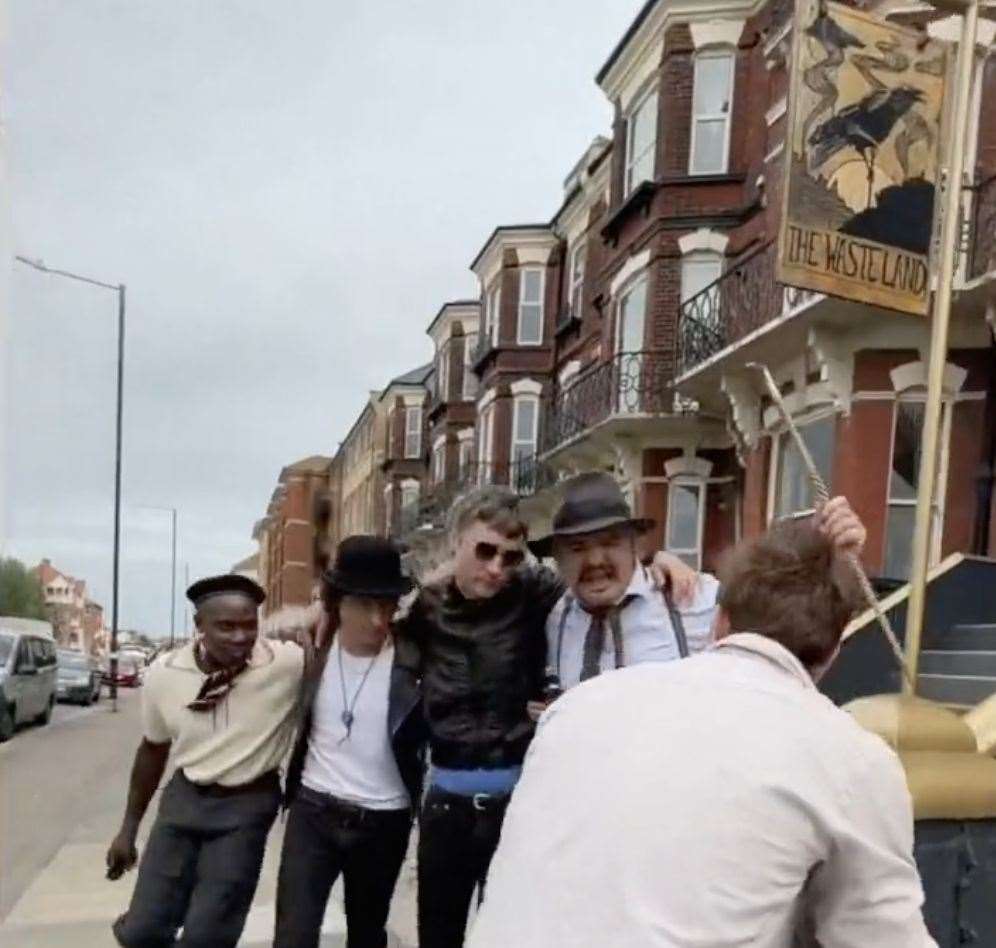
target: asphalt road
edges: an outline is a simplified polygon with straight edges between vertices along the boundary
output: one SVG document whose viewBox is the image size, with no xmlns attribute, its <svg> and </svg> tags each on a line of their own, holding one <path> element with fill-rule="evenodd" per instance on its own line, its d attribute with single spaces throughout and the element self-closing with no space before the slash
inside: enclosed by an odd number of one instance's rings
<svg viewBox="0 0 996 948">
<path fill-rule="evenodd" d="M 0 745 L 0 948 L 115 948 L 109 925 L 127 906 L 136 873 L 130 873 L 116 883 L 104 880 L 103 855 L 121 819 L 133 753 L 140 739 L 140 690 L 121 690 L 118 713 L 112 713 L 106 696 L 91 709 L 59 705 L 49 726 L 22 729 L 7 743 Z M 272 938 L 276 880 L 283 825 L 279 820 L 270 836 L 260 884 L 241 944 L 247 946 L 269 945 Z M 402 871 L 390 914 L 391 948 L 415 944 L 415 869 L 412 857 Z M 345 944 L 340 882 L 333 892 L 323 929 L 322 948 L 340 948 Z M 140 851 L 159 802 L 154 800 L 139 839 Z"/>
</svg>

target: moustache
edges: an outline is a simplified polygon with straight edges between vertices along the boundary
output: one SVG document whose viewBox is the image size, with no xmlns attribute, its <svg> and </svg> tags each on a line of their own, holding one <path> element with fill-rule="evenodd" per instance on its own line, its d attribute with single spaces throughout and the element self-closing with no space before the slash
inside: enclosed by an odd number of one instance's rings
<svg viewBox="0 0 996 948">
<path fill-rule="evenodd" d="M 609 568 L 598 568 L 594 569 L 585 570 L 581 573 L 580 582 L 590 582 L 602 579 L 609 580 L 616 578 L 616 570 Z"/>
</svg>

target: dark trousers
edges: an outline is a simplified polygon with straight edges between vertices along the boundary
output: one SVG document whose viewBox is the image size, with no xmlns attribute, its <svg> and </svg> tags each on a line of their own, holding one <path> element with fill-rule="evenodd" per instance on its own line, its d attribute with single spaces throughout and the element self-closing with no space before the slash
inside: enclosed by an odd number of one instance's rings
<svg viewBox="0 0 996 948">
<path fill-rule="evenodd" d="M 344 897 L 347 926 L 347 948 L 385 948 L 387 941 L 386 924 L 392 895 L 406 851 L 412 822 L 410 810 L 375 811 L 347 804 L 301 786 L 290 808 L 280 862 L 277 897 L 275 948 L 314 948 L 319 945 L 321 926 L 332 886 L 341 872 L 344 878 Z"/>
<path fill-rule="evenodd" d="M 461 797 L 431 787 L 426 796 L 422 811 L 418 852 L 418 927 L 420 948 L 459 948 L 463 945 L 469 909 L 475 886 L 482 892 L 491 860 L 497 846 L 509 797 Z"/>
<path fill-rule="evenodd" d="M 200 788 L 190 782 L 178 771 L 163 791 L 159 812 L 144 852 L 129 909 L 113 926 L 114 935 L 124 948 L 161 948 L 177 944 L 191 948 L 234 948 L 240 938 L 258 882 L 267 836 L 280 807 L 280 786 L 276 771 L 238 793 L 216 788 Z M 178 943 L 175 936 L 182 926 L 184 934 Z"/>
</svg>

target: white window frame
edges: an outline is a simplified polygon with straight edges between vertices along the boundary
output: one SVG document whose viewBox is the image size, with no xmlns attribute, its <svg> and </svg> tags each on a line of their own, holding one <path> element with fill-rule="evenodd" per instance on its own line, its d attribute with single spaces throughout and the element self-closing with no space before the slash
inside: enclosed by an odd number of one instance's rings
<svg viewBox="0 0 996 948">
<path fill-rule="evenodd" d="M 701 288 L 706 289 L 714 284 L 723 274 L 723 266 L 724 260 L 723 255 L 716 252 L 698 250 L 684 255 L 681 259 L 681 284 L 680 291 L 682 304 L 686 302 L 703 290 L 697 290 L 695 294 L 687 292 L 686 288 L 689 281 L 686 278 L 687 269 L 692 266 L 700 266 L 706 264 L 716 264 L 716 276 Z"/>
<path fill-rule="evenodd" d="M 664 549 L 678 557 L 698 571 L 701 571 L 702 555 L 708 482 L 701 477 L 683 476 L 679 475 L 669 480 L 668 489 L 667 513 L 664 537 Z M 670 545 L 672 514 L 674 506 L 673 498 L 677 487 L 685 488 L 692 487 L 697 488 L 698 498 L 698 517 L 696 538 L 697 544 L 695 548 L 681 548 Z"/>
<path fill-rule="evenodd" d="M 519 278 L 519 296 L 517 314 L 517 344 L 522 345 L 541 345 L 543 341 L 545 310 L 544 303 L 546 276 L 545 268 L 537 266 L 529 266 L 520 269 Z M 526 338 L 523 334 L 523 309 L 527 306 L 533 306 L 538 307 L 538 318 L 537 322 L 538 334 L 535 338 Z M 525 301 L 526 276 L 534 273 L 539 275 L 539 295 L 536 301 Z"/>
<path fill-rule="evenodd" d="M 458 478 L 462 482 L 466 476 L 472 462 L 474 445 L 472 438 L 465 438 L 459 442 L 458 465 Z"/>
<path fill-rule="evenodd" d="M 400 510 L 406 510 L 418 504 L 421 492 L 419 483 L 415 481 L 401 483 L 401 497 Z"/>
<path fill-rule="evenodd" d="M 393 522 L 393 483 L 388 483 L 384 489 L 385 513 L 385 532 L 389 534 L 392 528 Z"/>
<path fill-rule="evenodd" d="M 462 394 L 463 400 L 468 401 L 476 398 L 477 388 L 477 380 L 473 371 L 473 355 L 479 339 L 479 333 L 475 331 L 464 336 L 464 348 Z"/>
<path fill-rule="evenodd" d="M 735 77 L 735 50 L 728 47 L 717 47 L 698 53 L 695 58 L 692 100 L 691 136 L 689 154 L 689 174 L 693 176 L 701 175 L 724 174 L 728 172 Z M 706 61 L 725 59 L 729 64 L 729 76 L 725 111 L 717 113 L 703 113 L 699 114 L 695 112 L 695 91 L 698 81 L 699 63 Z M 698 130 L 699 122 L 717 122 L 724 121 L 723 150 L 721 168 L 700 170 L 696 165 Z"/>
<path fill-rule="evenodd" d="M 422 451 L 422 406 L 405 406 L 404 459 L 417 459 L 421 457 Z"/>
<path fill-rule="evenodd" d="M 491 402 L 481 412 L 479 418 L 480 431 L 479 436 L 478 463 L 478 483 L 482 485 L 491 483 L 493 476 L 494 420 L 495 403 Z"/>
<path fill-rule="evenodd" d="M 571 316 L 580 320 L 583 314 L 583 293 L 584 279 L 587 260 L 587 247 L 586 242 L 583 238 L 579 238 L 572 247 L 569 256 L 569 269 L 568 273 L 569 289 L 568 296 Z"/>
<path fill-rule="evenodd" d="M 484 331 L 493 345 L 497 346 L 500 336 L 501 277 L 500 273 L 485 292 L 485 301 L 484 314 L 485 320 Z"/>
<path fill-rule="evenodd" d="M 445 440 L 433 446 L 432 454 L 431 477 L 434 484 L 439 484 L 445 481 L 446 444 Z"/>
<path fill-rule="evenodd" d="M 815 512 L 815 507 L 810 507 L 781 515 L 777 511 L 780 483 L 780 467 L 782 462 L 783 438 L 787 444 L 792 435 L 786 428 L 780 427 L 771 433 L 772 438 L 771 465 L 769 473 L 768 498 L 768 524 L 774 523 L 779 520 L 804 519 L 812 516 Z M 839 414 L 833 407 L 821 406 L 820 408 L 794 419 L 795 424 L 800 430 L 812 424 L 829 419 L 834 420 L 834 445 L 832 454 L 837 452 L 837 421 Z M 828 480 L 828 488 L 833 489 L 832 480 Z"/>
<path fill-rule="evenodd" d="M 619 355 L 626 352 L 643 352 L 646 346 L 646 321 L 649 287 L 648 272 L 643 270 L 626 283 L 620 292 L 616 303 L 615 354 Z M 624 332 L 623 309 L 626 302 L 640 285 L 645 287 L 644 309 L 641 320 L 642 336 L 640 348 L 635 350 L 624 349 Z"/>
<path fill-rule="evenodd" d="M 643 93 L 629 109 L 626 120 L 624 159 L 624 197 L 629 196 L 635 188 L 645 180 L 653 180 L 656 172 L 656 162 L 659 128 L 659 97 L 656 84 Z M 633 156 L 633 140 L 637 117 L 650 102 L 654 119 L 654 130 L 649 144 L 639 155 Z M 649 151 L 650 155 L 650 167 L 649 176 L 644 176 L 637 180 L 632 177 L 636 168 Z"/>
<path fill-rule="evenodd" d="M 944 518 L 948 485 L 948 461 L 952 416 L 952 400 L 944 397 L 941 403 L 941 420 L 938 444 L 938 460 L 935 493 L 931 506 L 932 519 L 931 528 L 931 542 L 929 554 L 929 565 L 934 566 L 940 559 L 943 541 Z M 889 461 L 886 473 L 886 513 L 883 530 L 883 574 L 886 567 L 884 558 L 888 550 L 890 512 L 893 507 L 916 508 L 917 498 L 892 498 L 891 493 L 891 482 L 896 442 L 895 437 L 900 405 L 915 403 L 926 406 L 926 392 L 919 388 L 898 393 L 894 404 L 892 420 Z M 890 577 L 896 579 L 908 579 L 909 577 Z"/>
<path fill-rule="evenodd" d="M 510 464 L 514 466 L 518 460 L 515 448 L 528 444 L 531 450 L 531 456 L 535 457 L 538 443 L 539 415 L 539 397 L 534 395 L 516 395 L 512 403 L 513 414 L 512 425 L 512 436 L 510 450 Z M 519 437 L 519 406 L 527 403 L 533 405 L 533 436 L 530 442 Z"/>
<path fill-rule="evenodd" d="M 437 395 L 440 401 L 444 403 L 449 401 L 449 341 L 447 340 L 441 343 L 437 356 L 436 387 Z"/>
</svg>

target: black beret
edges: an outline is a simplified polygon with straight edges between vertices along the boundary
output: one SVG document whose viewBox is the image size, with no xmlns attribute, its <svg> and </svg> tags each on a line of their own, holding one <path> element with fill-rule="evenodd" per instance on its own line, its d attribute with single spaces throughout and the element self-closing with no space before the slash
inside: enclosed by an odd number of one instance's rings
<svg viewBox="0 0 996 948">
<path fill-rule="evenodd" d="M 262 603 L 266 597 L 264 590 L 253 580 L 240 574 L 227 574 L 218 576 L 201 579 L 190 586 L 187 591 L 187 597 L 195 606 L 211 596 L 234 593 L 242 594 L 250 598 L 258 605 Z"/>
</svg>

